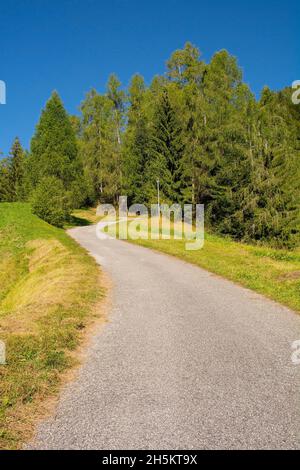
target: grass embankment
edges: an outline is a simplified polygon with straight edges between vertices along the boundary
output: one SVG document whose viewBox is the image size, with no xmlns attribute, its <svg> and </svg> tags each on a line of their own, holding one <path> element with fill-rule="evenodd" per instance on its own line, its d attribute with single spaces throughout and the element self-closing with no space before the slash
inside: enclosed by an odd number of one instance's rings
<svg viewBox="0 0 300 470">
<path fill-rule="evenodd" d="M 295 310 L 300 312 L 300 249 L 294 250 L 277 250 L 262 246 L 256 246 L 239 243 L 227 238 L 211 234 L 206 231 L 204 248 L 196 251 L 186 251 L 185 246 L 186 242 L 182 240 L 153 240 L 149 239 L 129 240 L 134 243 L 172 255 L 206 269 L 211 272 L 217 274 L 262 294 Z M 145 233 L 148 229 L 142 226 L 141 232 Z M 80 217 L 86 217 L 83 210 Z"/>
<path fill-rule="evenodd" d="M 76 362 L 73 352 L 78 345 L 89 322 L 97 316 L 96 305 L 104 293 L 99 287 L 99 270 L 94 261 L 62 230 L 52 227 L 31 214 L 29 206 L 25 204 L 10 204 L 2 203 L 0 207 L 0 339 L 6 343 L 7 365 L 0 365 L 0 449 L 17 448 L 30 434 L 34 418 L 39 412 L 42 399 L 56 392 L 63 372 Z"/>
<path fill-rule="evenodd" d="M 167 254 L 175 256 L 242 285 L 300 312 L 300 250 L 294 251 L 277 250 L 264 247 L 253 246 L 235 242 L 229 239 L 206 233 L 204 247 L 197 251 L 185 251 L 185 241 L 177 240 L 135 240 L 134 243 L 157 250 Z"/>
</svg>

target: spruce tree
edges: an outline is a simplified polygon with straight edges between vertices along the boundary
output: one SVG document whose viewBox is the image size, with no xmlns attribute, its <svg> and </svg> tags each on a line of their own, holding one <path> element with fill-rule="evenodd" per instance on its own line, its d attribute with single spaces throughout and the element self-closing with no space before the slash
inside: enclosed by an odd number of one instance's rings
<svg viewBox="0 0 300 470">
<path fill-rule="evenodd" d="M 86 200 L 87 194 L 85 181 L 82 179 L 83 167 L 78 155 L 78 150 L 76 138 L 73 126 L 58 94 L 54 92 L 44 108 L 31 143 L 31 154 L 27 166 L 27 173 L 30 178 L 31 188 L 31 199 L 35 213 L 51 223 L 61 226 L 63 218 L 68 218 L 72 209 L 78 207 Z M 53 190 L 51 197 L 47 198 L 47 189 L 53 184 Z M 52 217 L 47 216 L 50 212 Z"/>
<path fill-rule="evenodd" d="M 181 179 L 181 160 L 183 155 L 184 149 L 183 130 L 174 108 L 171 103 L 168 88 L 165 87 L 162 91 L 156 106 L 153 125 L 151 133 L 151 139 L 149 151 L 150 153 L 149 163 L 146 170 L 147 175 L 146 189 L 150 203 L 154 201 L 156 197 L 156 181 L 159 179 L 161 183 L 161 193 L 162 197 L 166 202 L 175 203 L 181 201 L 180 191 Z"/>
<path fill-rule="evenodd" d="M 17 137 L 14 142 L 11 149 L 10 154 L 10 161 L 9 182 L 12 195 L 12 201 L 19 201 L 24 199 L 24 183 L 25 159 L 24 152 L 19 139 Z"/>
<path fill-rule="evenodd" d="M 16 138 L 11 148 L 9 156 L 0 162 L 0 201 L 12 202 L 24 200 L 25 196 L 24 180 L 25 166 L 25 154 L 18 138 Z"/>
<path fill-rule="evenodd" d="M 10 168 L 9 159 L 5 158 L 1 160 L 0 161 L 0 202 L 11 202 L 13 198 L 12 188 L 10 184 Z"/>
<path fill-rule="evenodd" d="M 72 183 L 81 172 L 80 164 L 77 158 L 78 152 L 75 133 L 69 118 L 61 100 L 57 92 L 53 93 L 42 113 L 34 135 L 31 142 L 31 160 L 30 164 L 32 184 L 34 188 L 42 177 L 53 176 L 61 180 L 65 188 L 68 189 Z"/>
<path fill-rule="evenodd" d="M 147 202 L 146 196 L 144 192 L 145 178 L 145 169 L 147 166 L 149 158 L 149 145 L 150 141 L 149 122 L 149 116 L 148 105 L 150 101 L 149 96 L 149 92 L 147 93 L 143 77 L 139 75 L 134 75 L 131 81 L 128 92 L 128 96 L 129 104 L 127 114 L 127 124 L 123 144 L 123 166 L 124 170 L 123 181 L 123 187 L 125 192 L 129 199 L 129 203 L 143 203 Z"/>
</svg>

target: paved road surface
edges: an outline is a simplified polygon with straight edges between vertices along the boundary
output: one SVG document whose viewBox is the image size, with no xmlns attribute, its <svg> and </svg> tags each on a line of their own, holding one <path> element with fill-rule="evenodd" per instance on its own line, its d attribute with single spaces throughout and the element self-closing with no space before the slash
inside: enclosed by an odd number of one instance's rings
<svg viewBox="0 0 300 470">
<path fill-rule="evenodd" d="M 56 415 L 39 426 L 37 437 L 31 448 L 54 449 L 169 449 L 300 448 L 300 366 L 293 366 L 291 360 L 291 343 L 300 338 L 300 317 L 287 309 L 252 292 L 179 260 L 121 241 L 96 239 L 94 226 L 72 229 L 69 233 L 89 251 L 109 274 L 113 282 L 113 299 L 109 322 L 99 334 L 95 336 L 88 352 L 88 361 L 82 366 L 78 379 L 64 389 Z"/>
</svg>

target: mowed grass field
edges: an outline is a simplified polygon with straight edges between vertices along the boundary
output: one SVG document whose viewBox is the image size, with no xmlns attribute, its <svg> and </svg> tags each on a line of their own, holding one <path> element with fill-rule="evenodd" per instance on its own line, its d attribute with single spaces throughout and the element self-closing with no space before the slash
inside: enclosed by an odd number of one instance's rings
<svg viewBox="0 0 300 470">
<path fill-rule="evenodd" d="M 100 272 L 95 262 L 62 230 L 53 227 L 31 214 L 29 205 L 24 204 L 1 203 L 0 208 L 0 340 L 6 344 L 7 365 L 0 365 L 0 448 L 5 449 L 18 448 L 31 434 L 33 422 L 39 413 L 44 399 L 57 391 L 64 371 L 76 363 L 76 356 L 74 352 L 79 344 L 89 323 L 99 317 L 99 303 L 104 294 L 104 290 L 100 284 Z"/>
<path fill-rule="evenodd" d="M 140 228 L 140 235 L 146 237 L 135 240 L 128 238 L 129 242 L 160 251 L 169 255 L 175 256 L 255 291 L 283 304 L 300 313 L 300 248 L 293 250 L 283 250 L 273 249 L 266 246 L 256 246 L 237 242 L 225 237 L 215 235 L 205 230 L 205 240 L 203 248 L 195 251 L 186 250 L 186 240 L 163 239 L 153 240 L 148 235 L 150 223 L 142 222 Z M 114 230 L 112 226 L 104 230 L 112 234 Z M 160 225 L 159 235 L 165 232 Z M 79 214 L 84 219 L 84 210 Z M 174 231 L 174 227 L 171 227 L 171 236 Z M 91 220 L 91 209 L 88 214 Z M 174 232 L 178 232 L 177 226 Z M 134 222 L 129 221 L 129 225 Z"/>
</svg>

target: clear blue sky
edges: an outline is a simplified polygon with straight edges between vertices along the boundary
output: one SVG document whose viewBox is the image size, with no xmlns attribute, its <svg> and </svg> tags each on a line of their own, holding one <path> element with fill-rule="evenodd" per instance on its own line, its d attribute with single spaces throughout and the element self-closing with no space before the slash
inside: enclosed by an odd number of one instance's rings
<svg viewBox="0 0 300 470">
<path fill-rule="evenodd" d="M 58 90 L 69 112 L 76 113 L 85 93 L 93 86 L 103 92 L 109 73 L 116 72 L 125 86 L 133 73 L 138 72 L 144 75 L 147 82 L 156 74 L 163 72 L 165 62 L 174 50 L 181 47 L 189 40 L 200 48 L 207 62 L 216 50 L 225 48 L 238 57 L 246 81 L 257 95 L 266 83 L 273 89 L 279 89 L 300 78 L 300 0 L 150 0 L 0 0 L 0 80 L 5 80 L 7 87 L 7 105 L 0 105 L 0 149 L 6 154 L 14 137 L 18 135 L 25 147 L 29 148 L 29 143 L 41 110 L 53 89 Z"/>
</svg>

